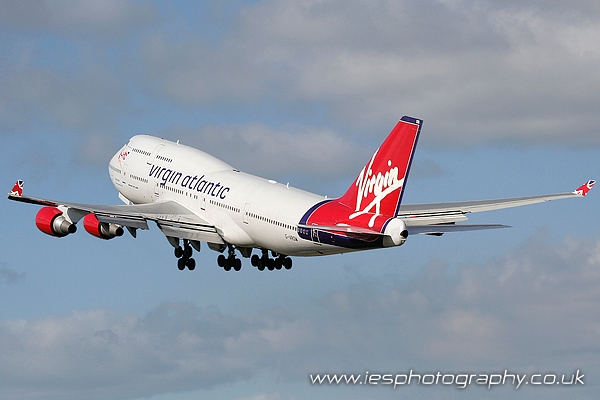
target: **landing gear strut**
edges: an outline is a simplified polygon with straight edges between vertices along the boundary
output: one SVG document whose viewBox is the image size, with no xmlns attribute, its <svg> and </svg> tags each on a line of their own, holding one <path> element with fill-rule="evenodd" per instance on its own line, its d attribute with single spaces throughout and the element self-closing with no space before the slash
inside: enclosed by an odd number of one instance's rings
<svg viewBox="0 0 600 400">
<path fill-rule="evenodd" d="M 262 249 L 262 256 L 255 255 L 252 256 L 251 261 L 252 265 L 262 271 L 266 268 L 271 271 L 276 269 L 280 271 L 283 267 L 288 270 L 292 268 L 292 260 L 290 257 L 271 251 L 273 258 L 270 258 L 268 254 L 268 250 Z"/>
<path fill-rule="evenodd" d="M 226 271 L 230 271 L 232 268 L 236 271 L 240 271 L 242 264 L 240 259 L 235 256 L 235 249 L 233 245 L 228 245 L 228 257 L 226 257 L 222 254 L 218 256 L 217 261 L 218 265 Z"/>
<path fill-rule="evenodd" d="M 183 270 L 187 267 L 191 271 L 195 269 L 196 263 L 193 257 L 192 259 L 193 250 L 190 244 L 189 240 L 185 239 L 183 241 L 183 248 L 179 245 L 175 246 L 174 255 L 178 260 L 177 265 L 179 270 Z"/>
</svg>

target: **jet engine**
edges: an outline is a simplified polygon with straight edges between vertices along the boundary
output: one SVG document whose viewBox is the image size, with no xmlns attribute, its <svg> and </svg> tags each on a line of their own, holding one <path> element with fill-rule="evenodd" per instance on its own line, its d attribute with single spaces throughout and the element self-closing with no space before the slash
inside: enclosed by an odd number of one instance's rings
<svg viewBox="0 0 600 400">
<path fill-rule="evenodd" d="M 92 213 L 88 213 L 83 219 L 84 229 L 92 235 L 105 240 L 111 239 L 118 236 L 122 236 L 124 232 L 122 227 L 118 225 L 100 222 L 97 217 Z"/>
<path fill-rule="evenodd" d="M 407 240 L 408 234 L 405 223 L 401 219 L 395 218 L 390 220 L 385 228 L 384 232 L 384 236 L 383 243 L 384 247 L 400 246 Z"/>
<path fill-rule="evenodd" d="M 61 210 L 55 207 L 46 206 L 40 209 L 36 215 L 36 225 L 42 232 L 52 236 L 63 237 L 69 234 L 75 233 L 77 229 L 76 225 L 66 219 Z"/>
</svg>

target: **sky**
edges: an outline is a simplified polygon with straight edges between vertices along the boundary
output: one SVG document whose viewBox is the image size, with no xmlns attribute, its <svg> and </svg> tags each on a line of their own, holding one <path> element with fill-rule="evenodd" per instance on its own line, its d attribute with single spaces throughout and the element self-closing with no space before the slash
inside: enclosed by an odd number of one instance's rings
<svg viewBox="0 0 600 400">
<path fill-rule="evenodd" d="M 9 191 L 16 179 L 24 179 L 27 195 L 94 204 L 120 204 L 108 175 L 108 160 L 134 134 L 151 134 L 197 147 L 244 171 L 331 197 L 342 194 L 403 114 L 424 120 L 403 202 L 427 203 L 567 192 L 600 175 L 600 4 L 593 0 L 556 1 L 432 0 L 418 1 L 292 0 L 218 1 L 0 1 L 0 181 Z M 240 272 L 226 272 L 215 264 L 217 254 L 203 245 L 195 271 L 178 271 L 171 247 L 157 228 L 103 242 L 82 230 L 61 240 L 44 235 L 35 227 L 36 206 L 7 201 L 0 202 L 0 399 L 141 399 L 164 400 L 215 399 L 255 400 L 346 399 L 598 398 L 600 391 L 600 196 L 594 189 L 587 197 L 472 215 L 471 223 L 506 223 L 510 229 L 410 237 L 403 247 L 316 258 L 295 258 L 292 271 L 257 271 L 246 259 Z M 422 373 L 527 373 L 584 374 L 584 385 L 468 387 L 462 390 L 454 386 L 311 385 L 309 375 L 318 373 L 403 374 L 411 370 Z"/>
</svg>

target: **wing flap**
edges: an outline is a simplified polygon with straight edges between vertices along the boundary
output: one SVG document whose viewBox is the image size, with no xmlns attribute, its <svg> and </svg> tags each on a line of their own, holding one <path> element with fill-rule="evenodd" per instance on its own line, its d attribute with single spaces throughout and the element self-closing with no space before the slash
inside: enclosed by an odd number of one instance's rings
<svg viewBox="0 0 600 400">
<path fill-rule="evenodd" d="M 144 218 L 140 218 L 120 216 L 116 216 L 104 215 L 97 213 L 96 216 L 99 221 L 105 223 L 110 223 L 131 228 L 147 230 L 149 229 L 147 222 Z"/>
<path fill-rule="evenodd" d="M 446 224 L 464 221 L 468 220 L 464 213 L 460 212 L 455 212 L 449 211 L 445 213 L 441 212 L 437 213 L 435 212 L 424 213 L 415 215 L 403 216 L 399 216 L 405 223 L 407 227 L 412 226 L 426 225 L 439 224 Z"/>
<path fill-rule="evenodd" d="M 220 235 L 219 235 L 214 227 L 195 224 L 195 225 L 174 223 L 169 221 L 158 221 L 157 224 L 165 236 L 176 237 L 184 239 L 194 240 L 211 243 L 222 244 L 225 243 Z"/>
</svg>

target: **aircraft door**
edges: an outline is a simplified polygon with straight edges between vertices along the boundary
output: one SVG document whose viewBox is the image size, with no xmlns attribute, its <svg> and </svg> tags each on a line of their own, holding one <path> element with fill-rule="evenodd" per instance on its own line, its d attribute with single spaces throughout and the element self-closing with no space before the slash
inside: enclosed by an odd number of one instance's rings
<svg viewBox="0 0 600 400">
<path fill-rule="evenodd" d="M 318 230 L 313 228 L 311 230 L 312 239 L 315 243 L 319 243 Z"/>
<path fill-rule="evenodd" d="M 153 200 L 156 201 L 158 200 L 160 195 L 159 186 L 158 180 L 154 179 L 154 193 Z"/>
<path fill-rule="evenodd" d="M 154 164 L 154 161 L 160 150 L 166 146 L 162 144 L 160 144 L 155 148 L 149 157 L 147 161 L 147 164 L 150 165 Z"/>
<path fill-rule="evenodd" d="M 248 224 L 249 214 L 250 207 L 250 203 L 246 203 L 244 208 L 243 221 L 246 224 Z"/>
<path fill-rule="evenodd" d="M 158 178 L 156 172 L 149 176 L 149 181 L 151 185 L 150 192 L 150 198 L 154 201 L 158 201 L 160 194 L 160 190 Z M 147 160 L 147 164 L 150 172 L 152 172 L 152 168 L 156 165 L 155 162 L 157 156 L 161 149 L 166 146 L 160 143 L 153 151 Z"/>
</svg>

